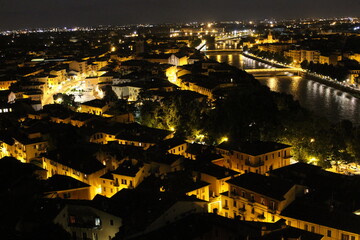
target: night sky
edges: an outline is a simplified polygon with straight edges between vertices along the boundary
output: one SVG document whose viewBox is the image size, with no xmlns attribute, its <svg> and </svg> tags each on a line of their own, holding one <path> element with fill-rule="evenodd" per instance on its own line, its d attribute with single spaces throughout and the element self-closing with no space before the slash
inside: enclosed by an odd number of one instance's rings
<svg viewBox="0 0 360 240">
<path fill-rule="evenodd" d="M 360 11 L 360 0 L 354 0 L 245 0 L 185 0 L 181 1 L 167 0 L 0 0 L 0 30 L 17 29 L 40 27 L 58 27 L 87 26 L 108 25 L 106 24 L 118 25 L 136 23 L 167 23 L 197 21 L 258 19 L 275 18 L 331 17 L 352 16 L 356 17 Z"/>
</svg>

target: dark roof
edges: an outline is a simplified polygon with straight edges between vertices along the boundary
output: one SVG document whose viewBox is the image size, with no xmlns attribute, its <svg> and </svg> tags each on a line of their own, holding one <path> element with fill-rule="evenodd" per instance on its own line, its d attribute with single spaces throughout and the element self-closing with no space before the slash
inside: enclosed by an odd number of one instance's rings
<svg viewBox="0 0 360 240">
<path fill-rule="evenodd" d="M 106 101 L 99 99 L 95 99 L 90 101 L 84 102 L 81 104 L 84 105 L 93 107 L 102 108 L 106 106 L 107 105 Z"/>
<path fill-rule="evenodd" d="M 114 178 L 111 172 L 108 172 L 99 177 L 101 178 L 110 180 L 114 180 Z"/>
<path fill-rule="evenodd" d="M 248 190 L 280 201 L 284 200 L 284 196 L 294 185 L 285 180 L 282 180 L 274 177 L 270 177 L 250 172 L 251 173 L 246 173 L 235 178 L 231 179 L 226 182 Z"/>
<path fill-rule="evenodd" d="M 42 171 L 47 171 L 35 165 L 28 163 L 23 163 L 13 157 L 4 157 L 0 159 L 0 166 L 1 164 L 0 173 L 1 179 L 0 184 L 0 188 L 3 189 L 11 189 L 16 185 L 23 181 L 28 181 L 29 177 L 35 176 L 34 175 L 37 171 L 41 170 Z"/>
<path fill-rule="evenodd" d="M 323 204 L 319 205 L 311 201 L 308 201 L 301 199 L 296 200 L 281 212 L 282 216 L 288 217 L 305 221 L 341 230 L 355 233 L 360 234 L 360 216 L 354 214 L 349 212 L 340 211 L 332 207 L 327 204 Z"/>
<path fill-rule="evenodd" d="M 168 150 L 175 147 L 186 143 L 185 139 L 179 138 L 174 137 L 174 138 L 167 139 L 160 142 L 158 144 L 159 147 L 165 150 Z"/>
<path fill-rule="evenodd" d="M 162 191 L 175 193 L 177 194 L 184 195 L 187 193 L 206 186 L 210 185 L 209 183 L 193 178 L 193 176 L 187 172 L 183 171 L 179 171 L 177 172 L 171 172 L 159 177 L 151 176 L 146 178 L 138 187 L 140 189 L 153 190 L 151 191 L 158 192 L 162 187 Z"/>
<path fill-rule="evenodd" d="M 270 171 L 270 175 L 279 178 L 288 180 L 295 184 L 303 185 L 308 187 L 311 194 L 311 198 L 318 203 L 323 203 L 331 201 L 336 202 L 336 207 L 345 211 L 352 212 L 358 210 L 360 207 L 360 176 L 357 175 L 351 176 L 330 172 L 325 170 L 320 167 L 300 162 L 295 164 L 294 164 Z"/>
<path fill-rule="evenodd" d="M 135 240 L 140 240 L 157 239 L 161 240 L 170 239 L 174 240 L 197 239 L 223 239 L 221 232 L 226 232 L 227 239 L 246 239 L 253 240 L 261 238 L 261 231 L 258 229 L 246 224 L 246 222 L 228 218 L 210 213 L 194 213 L 185 216 L 182 218 L 168 224 L 163 227 L 139 236 L 130 239 Z M 214 237 L 214 232 L 218 232 L 218 238 Z"/>
<path fill-rule="evenodd" d="M 193 155 L 200 155 L 212 153 L 212 150 L 214 150 L 214 148 L 213 146 L 203 145 L 202 144 L 192 143 L 193 144 L 189 144 L 187 149 L 186 152 Z"/>
<path fill-rule="evenodd" d="M 61 149 L 57 149 L 43 154 L 43 156 L 49 159 L 69 167 L 86 174 L 90 174 L 98 171 L 106 167 L 102 163 L 95 158 L 95 153 L 100 146 L 96 144 L 82 144 L 77 146 L 71 146 Z"/>
<path fill-rule="evenodd" d="M 69 190 L 84 188 L 89 187 L 91 186 L 87 184 L 68 176 L 60 175 L 54 175 L 45 181 L 45 185 L 44 192 L 51 192 Z"/>
<path fill-rule="evenodd" d="M 320 240 L 324 237 L 323 235 L 311 232 L 296 228 L 287 226 L 286 227 L 278 229 L 264 235 L 261 239 L 264 240 L 277 240 L 292 239 L 311 240 Z"/>
<path fill-rule="evenodd" d="M 268 153 L 282 149 L 288 148 L 292 146 L 290 146 L 285 144 L 274 142 L 255 141 L 253 142 L 232 142 L 228 141 L 230 142 L 222 142 L 219 146 L 218 144 L 218 148 L 222 149 L 240 151 L 238 152 L 244 153 L 255 156 Z"/>
<path fill-rule="evenodd" d="M 214 177 L 218 179 L 221 179 L 226 178 L 232 176 L 239 175 L 240 173 L 217 165 L 212 163 L 204 162 L 189 160 L 188 162 L 187 160 L 187 165 L 194 171 L 206 174 Z"/>
<path fill-rule="evenodd" d="M 163 154 L 153 154 L 149 161 L 155 162 L 168 165 L 172 165 L 175 162 L 180 159 L 183 159 L 184 157 L 180 155 L 171 154 L 167 153 Z"/>
<path fill-rule="evenodd" d="M 72 120 L 83 121 L 90 120 L 88 119 L 94 118 L 94 115 L 93 114 L 81 113 L 75 113 L 71 118 Z"/>
<path fill-rule="evenodd" d="M 135 177 L 136 175 L 140 170 L 143 166 L 143 164 L 139 163 L 133 163 L 130 159 L 129 161 L 125 161 L 121 164 L 119 165 L 117 169 L 112 172 L 113 174 L 122 175 L 126 176 Z"/>
<path fill-rule="evenodd" d="M 163 214 L 171 207 L 176 203 L 180 201 L 201 202 L 205 202 L 203 201 L 192 197 L 184 196 L 180 196 L 172 194 L 168 192 L 162 192 L 142 191 L 135 189 L 122 189 L 110 198 L 109 203 L 109 209 L 111 209 L 113 213 L 121 217 L 133 233 L 145 230 L 147 226 L 151 224 Z M 146 217 L 143 217 L 145 213 Z"/>
</svg>

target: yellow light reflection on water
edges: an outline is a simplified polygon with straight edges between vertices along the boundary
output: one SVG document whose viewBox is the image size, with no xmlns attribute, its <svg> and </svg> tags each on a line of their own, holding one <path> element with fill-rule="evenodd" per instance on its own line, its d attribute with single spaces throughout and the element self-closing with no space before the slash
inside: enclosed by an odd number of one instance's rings
<svg viewBox="0 0 360 240">
<path fill-rule="evenodd" d="M 272 91 L 276 91 L 278 86 L 277 85 L 277 79 L 274 77 L 272 77 L 268 79 L 268 83 L 269 83 L 268 85 Z"/>
<path fill-rule="evenodd" d="M 228 56 L 228 64 L 232 65 L 233 63 L 233 55 L 231 54 L 229 55 Z"/>
</svg>

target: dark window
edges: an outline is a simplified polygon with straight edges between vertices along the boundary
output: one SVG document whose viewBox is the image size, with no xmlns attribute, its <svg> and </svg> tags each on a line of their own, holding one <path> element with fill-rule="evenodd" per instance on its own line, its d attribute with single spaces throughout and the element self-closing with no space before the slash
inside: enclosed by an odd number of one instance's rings
<svg viewBox="0 0 360 240">
<path fill-rule="evenodd" d="M 349 240 L 349 235 L 345 234 L 342 233 L 341 236 L 341 240 Z"/>
<path fill-rule="evenodd" d="M 112 227 L 114 223 L 112 219 L 110 220 L 110 224 Z"/>
<path fill-rule="evenodd" d="M 327 237 L 331 237 L 332 235 L 332 234 L 331 230 L 327 230 Z"/>
<path fill-rule="evenodd" d="M 307 231 L 308 231 L 308 225 L 306 223 L 304 226 L 304 230 Z"/>
<path fill-rule="evenodd" d="M 315 226 L 311 226 L 311 232 L 315 232 Z"/>
<path fill-rule="evenodd" d="M 87 240 L 87 233 L 85 232 L 83 232 L 82 236 L 83 234 L 83 240 Z"/>
</svg>

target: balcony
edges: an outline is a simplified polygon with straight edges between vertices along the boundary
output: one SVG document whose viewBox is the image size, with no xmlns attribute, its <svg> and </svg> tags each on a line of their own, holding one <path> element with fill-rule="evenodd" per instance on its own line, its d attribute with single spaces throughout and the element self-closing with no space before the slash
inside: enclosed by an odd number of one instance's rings
<svg viewBox="0 0 360 240">
<path fill-rule="evenodd" d="M 264 165 L 264 162 L 262 161 L 251 162 L 250 160 L 245 160 L 245 164 L 248 166 L 253 167 L 259 167 Z"/>
</svg>

